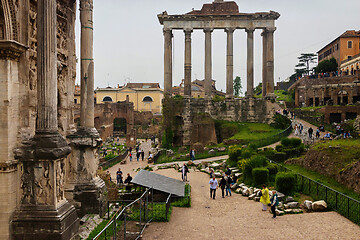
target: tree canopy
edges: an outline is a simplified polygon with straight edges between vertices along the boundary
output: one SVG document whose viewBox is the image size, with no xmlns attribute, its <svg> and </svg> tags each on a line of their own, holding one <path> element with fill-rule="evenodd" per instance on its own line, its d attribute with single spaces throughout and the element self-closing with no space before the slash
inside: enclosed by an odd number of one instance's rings
<svg viewBox="0 0 360 240">
<path fill-rule="evenodd" d="M 315 71 L 317 74 L 320 73 L 334 72 L 337 71 L 338 67 L 338 64 L 335 58 L 331 58 L 330 60 L 324 60 L 319 63 L 317 67 L 315 67 Z"/>
<path fill-rule="evenodd" d="M 299 63 L 294 67 L 296 67 L 295 71 L 298 75 L 303 74 L 309 75 L 310 71 L 310 64 L 315 63 L 316 57 L 317 55 L 313 53 L 303 53 L 298 57 Z"/>
<path fill-rule="evenodd" d="M 240 96 L 242 94 L 242 90 L 241 79 L 238 75 L 234 80 L 233 82 L 234 94 L 236 96 Z"/>
</svg>

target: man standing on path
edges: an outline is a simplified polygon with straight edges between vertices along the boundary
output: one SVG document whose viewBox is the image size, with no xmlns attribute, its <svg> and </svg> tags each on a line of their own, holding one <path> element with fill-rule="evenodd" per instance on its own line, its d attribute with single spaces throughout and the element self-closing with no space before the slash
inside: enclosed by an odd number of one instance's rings
<svg viewBox="0 0 360 240">
<path fill-rule="evenodd" d="M 188 168 L 184 162 L 182 169 L 182 179 L 185 183 L 187 180 L 187 174 L 189 170 L 188 169 Z"/>
<path fill-rule="evenodd" d="M 141 150 L 141 156 L 143 162 L 144 160 L 144 150 Z"/>
<path fill-rule="evenodd" d="M 213 198 L 215 201 L 216 191 L 217 187 L 218 189 L 218 182 L 215 178 L 215 176 L 213 176 L 213 178 L 209 181 L 210 187 L 210 198 Z"/>
<path fill-rule="evenodd" d="M 312 139 L 313 130 L 311 126 L 308 130 L 309 138 Z"/>
<path fill-rule="evenodd" d="M 120 168 L 119 168 L 117 172 L 116 171 L 116 175 L 117 183 L 118 185 L 123 183 L 122 176 L 122 172 Z"/>
</svg>

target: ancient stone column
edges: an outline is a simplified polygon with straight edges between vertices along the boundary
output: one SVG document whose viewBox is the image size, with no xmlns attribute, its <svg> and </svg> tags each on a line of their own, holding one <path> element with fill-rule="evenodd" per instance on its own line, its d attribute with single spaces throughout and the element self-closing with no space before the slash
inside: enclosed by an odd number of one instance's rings
<svg viewBox="0 0 360 240">
<path fill-rule="evenodd" d="M 172 95 L 172 37 L 173 37 L 171 29 L 165 29 L 164 27 L 163 31 L 164 37 L 164 94 L 170 96 Z"/>
<path fill-rule="evenodd" d="M 94 72 L 93 49 L 93 0 L 80 0 L 81 41 L 81 94 L 85 94 L 85 102 L 81 97 L 81 110 L 82 116 L 86 118 L 81 120 L 81 125 L 77 132 L 68 136 L 72 150 L 71 154 L 68 159 L 66 167 L 66 172 L 67 176 L 65 188 L 65 195 L 68 200 L 77 207 L 78 213 L 81 215 L 88 213 L 104 215 L 105 204 L 106 198 L 105 194 L 106 188 L 104 182 L 97 176 L 97 172 L 99 162 L 98 149 L 102 142 L 98 132 L 94 127 Z"/>
<path fill-rule="evenodd" d="M 307 97 L 308 99 L 307 90 L 308 90 L 306 86 L 304 89 L 304 107 L 307 107 L 308 106 L 307 102 L 308 104 L 308 100 Z"/>
<path fill-rule="evenodd" d="M 353 104 L 354 104 L 353 100 L 354 92 L 354 85 L 351 85 L 350 87 L 350 91 L 349 96 L 348 103 L 352 105 Z"/>
<path fill-rule="evenodd" d="M 316 94 L 316 89 L 313 89 L 313 107 L 317 106 L 316 105 L 316 96 L 315 98 Z"/>
<path fill-rule="evenodd" d="M 247 35 L 247 97 L 253 97 L 254 93 L 254 30 L 256 29 L 248 28 L 250 29 L 246 29 Z"/>
<path fill-rule="evenodd" d="M 56 9 L 56 0 L 38 0 L 37 5 L 37 84 L 37 100 L 38 98 L 36 132 L 32 142 L 32 146 L 24 147 L 24 154 L 20 157 L 21 165 L 21 189 L 19 198 L 20 202 L 20 207 L 14 214 L 12 221 L 13 239 L 72 239 L 76 237 L 79 225 L 79 220 L 74 207 L 64 198 L 65 166 L 65 159 L 71 150 L 62 136 L 58 133 L 57 110 L 57 70 L 56 23 L 57 18 Z"/>
<path fill-rule="evenodd" d="M 322 87 L 321 89 L 322 93 L 321 98 L 321 105 L 325 105 L 325 87 Z"/>
<path fill-rule="evenodd" d="M 214 29 L 207 28 L 205 30 L 204 28 L 205 36 L 205 84 L 204 82 L 205 88 L 205 96 L 209 98 L 211 97 L 212 93 L 212 43 L 211 34 L 213 30 Z"/>
<path fill-rule="evenodd" d="M 262 96 L 265 97 L 266 95 L 267 77 L 267 33 L 265 29 L 264 29 L 261 35 L 262 35 L 263 41 L 263 52 L 262 69 Z"/>
<path fill-rule="evenodd" d="M 227 49 L 226 68 L 226 97 L 229 98 L 233 97 L 233 34 L 235 29 L 233 28 L 226 28 L 225 31 L 227 34 Z"/>
<path fill-rule="evenodd" d="M 274 33 L 276 29 L 277 28 L 268 28 L 266 29 L 267 33 L 267 51 L 266 55 L 267 59 L 267 65 L 266 63 L 267 69 L 267 73 L 266 75 L 267 77 L 266 82 L 267 80 L 266 89 L 266 97 L 270 98 L 274 98 L 275 97 L 274 92 Z"/>
<path fill-rule="evenodd" d="M 185 55 L 184 68 L 184 96 L 192 97 L 191 96 L 191 71 L 192 67 L 191 58 L 191 37 L 192 29 L 186 29 L 184 30 L 185 36 L 185 52 L 184 57 Z"/>
</svg>

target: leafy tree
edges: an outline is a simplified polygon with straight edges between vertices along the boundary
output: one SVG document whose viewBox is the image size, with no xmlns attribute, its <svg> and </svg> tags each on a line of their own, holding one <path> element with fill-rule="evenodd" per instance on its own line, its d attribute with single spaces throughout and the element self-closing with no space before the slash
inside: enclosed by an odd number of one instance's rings
<svg viewBox="0 0 360 240">
<path fill-rule="evenodd" d="M 241 79 L 238 75 L 234 80 L 233 82 L 234 94 L 236 96 L 240 96 L 242 94 L 242 90 Z"/>
<path fill-rule="evenodd" d="M 330 60 L 324 60 L 319 63 L 317 67 L 315 67 L 315 71 L 317 74 L 320 73 L 332 72 L 337 71 L 338 67 L 338 64 L 335 58 L 331 58 Z"/>
<path fill-rule="evenodd" d="M 255 94 L 258 94 L 262 92 L 262 83 L 260 82 L 255 88 L 254 90 Z"/>
<path fill-rule="evenodd" d="M 310 65 L 311 63 L 315 63 L 316 57 L 317 55 L 313 53 L 302 53 L 298 58 L 299 62 L 296 66 L 295 72 L 299 75 L 300 74 L 304 74 L 309 75 L 310 69 Z"/>
</svg>

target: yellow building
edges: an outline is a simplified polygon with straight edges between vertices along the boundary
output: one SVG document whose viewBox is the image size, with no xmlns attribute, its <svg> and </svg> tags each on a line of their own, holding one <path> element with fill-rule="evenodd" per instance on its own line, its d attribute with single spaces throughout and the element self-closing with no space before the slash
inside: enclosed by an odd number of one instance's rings
<svg viewBox="0 0 360 240">
<path fill-rule="evenodd" d="M 113 88 L 109 87 L 105 88 L 98 88 L 95 90 L 96 94 L 96 104 L 102 104 L 106 102 L 115 102 L 126 101 L 127 97 L 129 98 L 129 101 L 134 103 L 134 110 L 139 111 L 150 111 L 155 114 L 161 113 L 162 105 L 163 93 L 163 89 L 161 89 L 159 83 L 129 83 L 123 87 Z"/>
<path fill-rule="evenodd" d="M 360 31 L 348 30 L 341 35 L 337 38 L 318 51 L 318 61 L 319 63 L 324 60 L 328 60 L 334 57 L 337 61 L 340 68 L 340 65 L 351 60 L 360 53 Z"/>
</svg>

